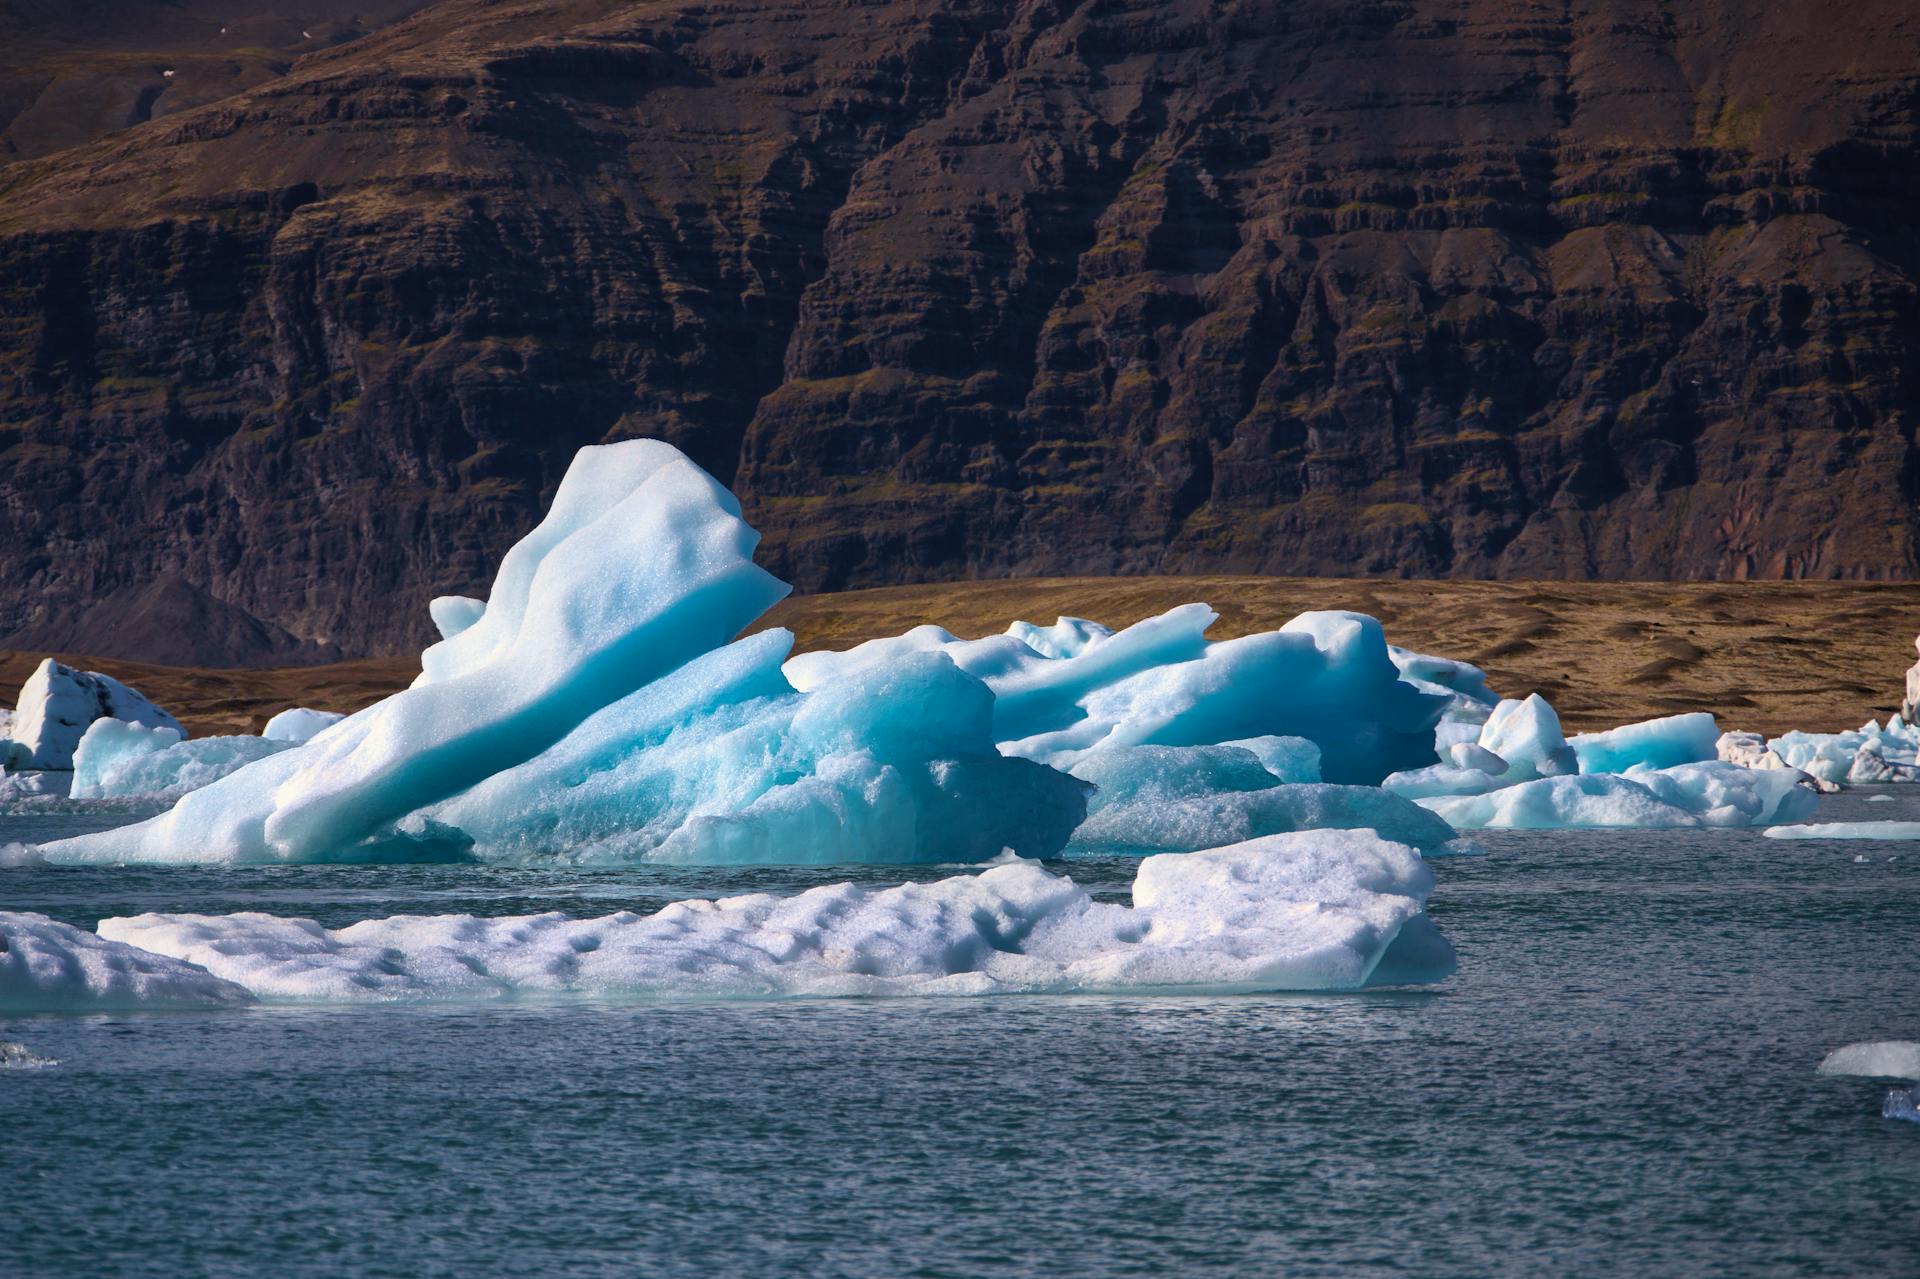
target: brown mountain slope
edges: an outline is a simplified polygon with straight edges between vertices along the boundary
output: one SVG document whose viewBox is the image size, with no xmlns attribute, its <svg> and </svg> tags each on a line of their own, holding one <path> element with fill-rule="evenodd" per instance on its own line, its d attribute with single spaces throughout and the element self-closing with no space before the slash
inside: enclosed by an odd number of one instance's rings
<svg viewBox="0 0 1920 1279">
<path fill-rule="evenodd" d="M 1352 608 L 1381 617 L 1391 642 L 1484 665 L 1495 691 L 1512 696 L 1540 691 L 1556 705 L 1570 731 L 1596 729 L 1681 711 L 1710 710 L 1728 727 L 1776 733 L 1793 728 L 1840 730 L 1897 711 L 1920 622 L 1920 585 L 1811 582 L 1692 584 L 1141 577 L 920 585 L 792 597 L 775 607 L 755 629 L 781 625 L 795 632 L 797 650 L 838 649 L 931 621 L 969 638 L 1001 631 L 1016 618 L 1046 622 L 1066 613 L 1121 626 L 1198 598 L 1222 615 L 1209 634 L 1220 639 L 1275 628 L 1303 610 Z M 264 670 L 194 669 L 69 655 L 62 659 L 121 677 L 175 713 L 196 733 L 258 731 L 269 715 L 295 704 L 350 712 L 408 684 L 420 669 L 414 656 Z M 0 706 L 6 705 L 43 653 L 0 652 Z"/>
<path fill-rule="evenodd" d="M 46 154 L 137 124 L 215 101 L 285 74 L 299 56 L 346 42 L 423 6 L 425 0 L 138 0 L 9 0 L 0 6 L 0 161 Z"/>
<path fill-rule="evenodd" d="M 230 634 L 254 619 L 347 652 L 395 652 L 417 643 L 427 595 L 478 584 L 582 443 L 643 433 L 669 437 L 738 487 L 773 568 L 808 589 L 999 574 L 1198 571 L 1600 577 L 1912 577 L 1919 403 L 1920 16 L 1906 0 L 1814 8 L 1747 0 L 1517 4 L 1479 0 L 1042 3 L 953 0 L 710 4 L 448 0 L 239 96 L 0 171 L 0 637 L 55 633 L 83 608 L 177 578 L 231 610 Z"/>
</svg>

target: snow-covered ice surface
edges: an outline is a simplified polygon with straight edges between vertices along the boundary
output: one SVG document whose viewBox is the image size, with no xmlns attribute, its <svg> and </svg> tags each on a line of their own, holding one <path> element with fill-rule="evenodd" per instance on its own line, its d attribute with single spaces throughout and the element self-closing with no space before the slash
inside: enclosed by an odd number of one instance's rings
<svg viewBox="0 0 1920 1279">
<path fill-rule="evenodd" d="M 840 882 L 789 896 L 765 894 L 676 902 L 654 913 L 579 919 L 556 913 L 514 917 L 396 916 L 329 930 L 309 920 L 256 913 L 221 915 L 150 914 L 101 920 L 96 936 L 36 915 L 0 914 L 0 1010 L 215 1006 L 247 1001 L 467 1000 L 504 998 L 969 995 L 1004 992 L 1342 990 L 1366 986 L 1405 932 L 1385 974 L 1394 983 L 1437 981 L 1453 970 L 1452 950 L 1422 913 L 1434 877 L 1416 850 L 1366 832 L 1316 831 L 1268 837 L 1225 848 L 1144 858 L 1137 866 L 1130 907 L 1096 901 L 1070 879 L 1017 859 L 969 875 L 883 887 Z"/>
<path fill-rule="evenodd" d="M 1771 827 L 1764 832 L 1770 838 L 1786 840 L 1886 840 L 1903 841 L 1920 840 L 1920 821 L 1862 821 L 1780 825 Z"/>
<path fill-rule="evenodd" d="M 0 1012 L 142 1010 L 224 1007 L 253 1001 L 249 993 L 193 964 L 122 944 L 37 914 L 0 912 Z"/>
<path fill-rule="evenodd" d="M 1820 1074 L 1876 1077 L 1920 1081 L 1920 1042 L 1906 1041 L 1868 1041 L 1846 1045 L 1828 1054 L 1817 1067 Z"/>
</svg>

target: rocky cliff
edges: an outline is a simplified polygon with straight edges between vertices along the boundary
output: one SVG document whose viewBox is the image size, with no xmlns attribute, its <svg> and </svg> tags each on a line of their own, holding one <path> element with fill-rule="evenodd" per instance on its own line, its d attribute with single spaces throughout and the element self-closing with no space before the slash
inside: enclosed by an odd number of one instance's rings
<svg viewBox="0 0 1920 1279">
<path fill-rule="evenodd" d="M 671 439 L 736 487 L 767 540 L 763 560 L 806 589 L 1005 574 L 1226 571 L 1540 577 L 1914 577 L 1920 482 L 1920 13 L 1906 0 L 1823 7 L 1750 0 L 1102 2 L 749 0 L 733 4 L 446 0 L 234 96 L 0 170 L 0 644 L 40 643 L 92 608 L 118 619 L 195 615 L 243 661 L 288 651 L 395 652 L 422 639 L 429 595 L 477 587 L 583 443 L 644 433 Z"/>
</svg>

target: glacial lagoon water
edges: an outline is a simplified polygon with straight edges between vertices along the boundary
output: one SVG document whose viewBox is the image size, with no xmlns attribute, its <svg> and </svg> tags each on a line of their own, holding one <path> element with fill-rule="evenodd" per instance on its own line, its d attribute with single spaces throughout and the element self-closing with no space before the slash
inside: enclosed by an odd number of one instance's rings
<svg viewBox="0 0 1920 1279">
<path fill-rule="evenodd" d="M 1460 970 L 1440 986 L 1322 996 L 989 998 L 259 1009 L 214 1013 L 0 1016 L 0 1034 L 58 1065 L 0 1071 L 0 1272 L 24 1276 L 463 1275 L 546 1272 L 574 1275 L 1912 1275 L 1920 1272 L 1920 1126 L 1881 1118 L 1887 1084 L 1813 1073 L 1828 1050 L 1861 1039 L 1920 1039 L 1920 843 L 1774 841 L 1750 830 L 1483 833 L 1488 856 L 1440 861 L 1431 914 L 1460 950 Z M 304 868 L 0 869 L 0 905 L 83 924 L 140 911 L 265 911 L 337 924 L 398 913 L 649 910 L 678 897 L 947 875 L 953 868 Z M 1816 821 L 1920 818 L 1920 796 L 1889 788 L 1829 798 Z M 1061 862 L 1082 884 L 1118 899 L 1132 879 L 1132 861 Z M 75 818 L 4 817 L 0 844 L 78 830 Z"/>
</svg>

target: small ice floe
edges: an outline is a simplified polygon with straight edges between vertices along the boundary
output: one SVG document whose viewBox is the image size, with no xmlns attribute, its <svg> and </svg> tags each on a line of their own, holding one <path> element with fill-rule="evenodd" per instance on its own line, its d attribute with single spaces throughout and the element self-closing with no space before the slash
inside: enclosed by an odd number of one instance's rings
<svg viewBox="0 0 1920 1279">
<path fill-rule="evenodd" d="M 1773 826 L 1762 832 L 1767 838 L 1805 840 L 1839 839 L 1920 840 L 1920 821 L 1860 821 Z"/>
<path fill-rule="evenodd" d="M 41 1056 L 32 1052 L 23 1045 L 16 1042 L 0 1041 L 0 1070 L 11 1069 L 39 1069 L 53 1066 L 58 1064 L 56 1059 Z"/>
<path fill-rule="evenodd" d="M 1828 1054 L 1818 1066 L 1818 1074 L 1843 1075 L 1920 1081 L 1920 1041 L 1866 1041 L 1846 1045 Z"/>
<path fill-rule="evenodd" d="M 170 79 L 175 76 L 175 70 L 170 68 L 162 71 L 163 78 Z"/>
<path fill-rule="evenodd" d="M 1894 796 L 1884 794 L 1878 794 L 1867 797 L 1866 802 L 1893 802 Z"/>
<path fill-rule="evenodd" d="M 1882 1116 L 1888 1119 L 1897 1119 L 1920 1124 L 1920 1087 L 1890 1089 L 1883 1103 Z"/>
</svg>

